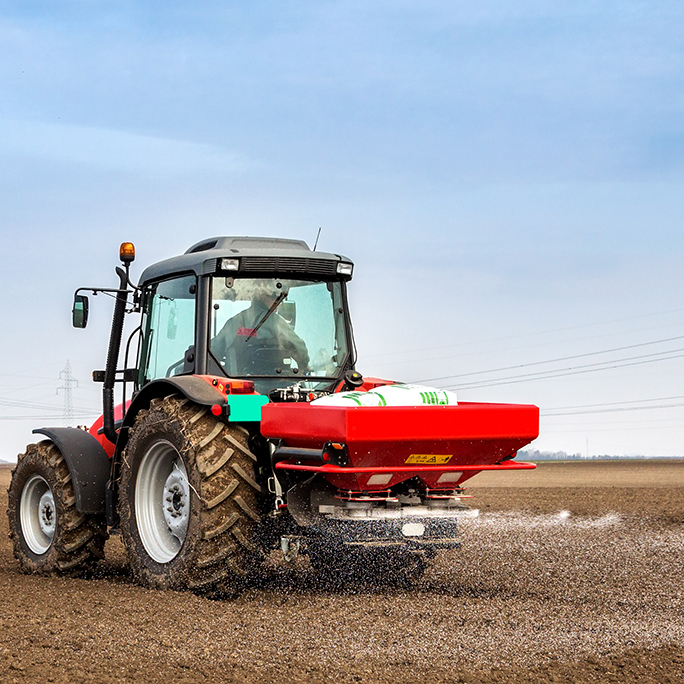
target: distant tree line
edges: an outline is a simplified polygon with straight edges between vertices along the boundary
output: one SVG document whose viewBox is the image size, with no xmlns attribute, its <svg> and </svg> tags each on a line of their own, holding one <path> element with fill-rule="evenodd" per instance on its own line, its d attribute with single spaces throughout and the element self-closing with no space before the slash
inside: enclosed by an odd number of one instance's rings
<svg viewBox="0 0 684 684">
<path fill-rule="evenodd" d="M 627 456 L 605 455 L 588 455 L 580 453 L 568 453 L 564 451 L 558 451 L 520 450 L 517 457 L 520 460 L 528 460 L 532 461 L 545 460 L 557 460 L 561 461 L 570 460 L 599 460 L 619 458 L 645 458 L 642 456 Z"/>
<path fill-rule="evenodd" d="M 541 460 L 577 460 L 585 458 L 581 453 L 577 453 L 569 454 L 563 451 L 557 451 L 553 452 L 549 451 L 529 450 L 522 450 L 518 452 L 517 460 L 524 460 L 534 461 Z"/>
<path fill-rule="evenodd" d="M 560 461 L 573 460 L 596 460 L 619 459 L 643 459 L 666 458 L 683 458 L 680 456 L 660 456 L 626 455 L 594 454 L 588 456 L 579 452 L 570 454 L 563 451 L 556 451 L 522 450 L 518 452 L 517 459 L 521 461 L 552 461 L 556 460 Z"/>
</svg>

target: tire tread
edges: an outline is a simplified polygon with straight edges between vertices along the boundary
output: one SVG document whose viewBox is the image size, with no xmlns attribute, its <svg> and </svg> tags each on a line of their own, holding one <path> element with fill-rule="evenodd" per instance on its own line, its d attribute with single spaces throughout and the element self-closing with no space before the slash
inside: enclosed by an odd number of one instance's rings
<svg viewBox="0 0 684 684">
<path fill-rule="evenodd" d="M 27 574 L 47 574 L 76 575 L 93 568 L 97 561 L 104 557 L 104 545 L 108 536 L 104 516 L 80 513 L 76 508 L 71 474 L 65 461 L 56 445 L 47 439 L 36 444 L 28 445 L 24 454 L 20 454 L 8 490 L 8 503 L 9 535 L 13 543 L 13 551 L 22 571 Z M 57 511 L 57 528 L 50 548 L 43 554 L 37 556 L 29 551 L 22 538 L 20 512 L 21 493 L 26 482 L 35 473 L 47 481 L 52 491 Z"/>
<path fill-rule="evenodd" d="M 131 430 L 123 459 L 119 501 L 122 536 L 135 579 L 148 587 L 234 592 L 262 556 L 260 548 L 254 541 L 256 527 L 260 522 L 258 499 L 261 489 L 254 475 L 255 457 L 248 445 L 249 433 L 241 427 L 223 421 L 203 407 L 176 395 L 171 395 L 150 406 L 148 411 L 139 413 Z M 191 491 L 192 502 L 188 536 L 176 557 L 166 564 L 154 563 L 144 551 L 135 527 L 135 514 L 131 503 L 134 491 L 135 470 L 149 445 L 156 439 L 168 439 L 184 460 Z"/>
</svg>

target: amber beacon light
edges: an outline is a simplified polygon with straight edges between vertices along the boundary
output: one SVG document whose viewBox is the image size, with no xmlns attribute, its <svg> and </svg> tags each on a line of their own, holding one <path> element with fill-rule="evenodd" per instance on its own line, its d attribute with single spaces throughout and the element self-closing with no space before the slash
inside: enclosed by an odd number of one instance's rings
<svg viewBox="0 0 684 684">
<path fill-rule="evenodd" d="M 132 242 L 125 242 L 121 244 L 119 253 L 120 255 L 120 260 L 124 263 L 130 263 L 134 261 L 135 257 L 135 248 Z"/>
</svg>

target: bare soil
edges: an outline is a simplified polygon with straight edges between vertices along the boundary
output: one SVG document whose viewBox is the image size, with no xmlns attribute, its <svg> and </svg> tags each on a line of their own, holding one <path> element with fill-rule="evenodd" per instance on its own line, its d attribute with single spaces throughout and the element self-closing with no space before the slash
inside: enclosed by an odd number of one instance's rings
<svg viewBox="0 0 684 684">
<path fill-rule="evenodd" d="M 461 524 L 462 550 L 440 553 L 421 582 L 412 591 L 354 585 L 345 591 L 323 584 L 304 557 L 289 566 L 274 557 L 239 599 L 213 601 L 187 592 L 153 591 L 133 585 L 118 536 L 106 543 L 106 557 L 94 577 L 81 579 L 41 578 L 21 574 L 10 549 L 5 515 L 0 516 L 0 682 L 268 682 L 459 682 L 468 684 L 551 682 L 684 682 L 684 461 L 583 462 L 544 463 L 534 472 L 482 474 L 470 481 L 471 508 Z M 6 507 L 10 469 L 0 469 L 0 511 Z"/>
</svg>

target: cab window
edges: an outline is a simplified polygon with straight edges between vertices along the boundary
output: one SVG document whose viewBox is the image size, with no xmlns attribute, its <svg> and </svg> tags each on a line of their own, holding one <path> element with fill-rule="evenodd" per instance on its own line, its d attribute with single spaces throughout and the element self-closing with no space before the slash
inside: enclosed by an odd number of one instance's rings
<svg viewBox="0 0 684 684">
<path fill-rule="evenodd" d="M 145 292 L 142 327 L 143 333 L 140 363 L 141 374 L 139 386 L 152 380 L 192 372 L 195 364 L 188 359 L 194 350 L 196 276 L 190 275 L 163 281 L 152 286 Z"/>
</svg>

